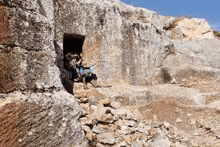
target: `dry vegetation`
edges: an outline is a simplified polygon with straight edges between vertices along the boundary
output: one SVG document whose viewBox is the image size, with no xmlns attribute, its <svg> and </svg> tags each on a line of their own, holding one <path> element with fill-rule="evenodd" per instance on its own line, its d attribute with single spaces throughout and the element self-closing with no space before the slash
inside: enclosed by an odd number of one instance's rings
<svg viewBox="0 0 220 147">
<path fill-rule="evenodd" d="M 184 19 L 190 19 L 190 17 L 186 16 L 181 16 L 183 17 L 178 17 L 176 18 L 170 23 L 166 26 L 163 27 L 163 29 L 167 31 L 170 30 L 171 30 L 177 26 L 178 22 L 179 22 Z"/>
<path fill-rule="evenodd" d="M 213 31 L 214 36 L 218 39 L 220 40 L 220 33 L 217 31 Z"/>
</svg>

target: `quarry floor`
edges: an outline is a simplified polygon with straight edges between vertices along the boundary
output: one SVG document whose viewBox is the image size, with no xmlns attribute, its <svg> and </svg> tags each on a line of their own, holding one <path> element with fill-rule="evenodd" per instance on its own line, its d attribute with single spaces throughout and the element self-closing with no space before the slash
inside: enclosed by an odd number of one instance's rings
<svg viewBox="0 0 220 147">
<path fill-rule="evenodd" d="M 78 99 L 80 107 L 82 110 L 82 116 L 80 120 L 84 131 L 89 142 L 90 146 L 105 147 L 105 146 L 124 147 L 146 147 L 150 146 L 169 147 L 171 146 L 176 147 L 201 146 L 208 147 L 219 146 L 220 142 L 220 85 L 216 84 L 211 84 L 207 85 L 201 84 L 190 85 L 176 84 L 167 84 L 151 86 L 142 86 L 120 85 L 105 88 L 101 87 L 95 89 L 90 84 L 88 90 L 83 90 L 81 82 L 75 85 L 75 89 L 74 96 Z"/>
</svg>

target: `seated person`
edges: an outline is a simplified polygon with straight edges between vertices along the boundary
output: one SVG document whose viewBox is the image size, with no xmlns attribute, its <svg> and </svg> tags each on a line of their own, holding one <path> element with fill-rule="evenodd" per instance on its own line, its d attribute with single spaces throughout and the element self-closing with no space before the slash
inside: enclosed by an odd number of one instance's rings
<svg viewBox="0 0 220 147">
<path fill-rule="evenodd" d="M 78 75 L 77 76 L 79 77 L 75 80 L 78 81 L 80 80 L 80 75 L 81 77 L 80 73 L 79 69 L 80 69 L 82 62 L 82 60 L 81 56 L 80 58 L 78 54 L 74 54 L 73 57 L 74 58 L 76 62 L 75 63 L 76 67 L 76 71 Z"/>
<path fill-rule="evenodd" d="M 65 68 L 70 71 L 73 75 L 72 77 L 73 77 L 72 79 L 76 80 L 74 81 L 79 81 L 80 79 L 80 75 L 81 77 L 79 70 L 81 65 L 82 59 L 78 56 L 80 55 L 76 54 L 69 53 L 65 55 L 66 59 L 65 57 L 66 61 L 65 62 Z"/>
<path fill-rule="evenodd" d="M 65 62 L 67 67 L 70 67 L 76 69 L 77 65 L 81 64 L 81 61 L 78 55 L 79 54 L 73 54 L 69 53 L 65 55 L 66 59 L 66 61 Z"/>
<path fill-rule="evenodd" d="M 70 78 L 68 79 L 73 79 L 74 78 L 74 74 L 72 73 L 74 73 L 76 69 L 76 65 L 74 59 L 72 59 L 72 55 L 73 54 L 69 53 L 65 55 L 64 67 L 69 73 L 68 77 Z"/>
<path fill-rule="evenodd" d="M 86 89 L 87 89 L 87 81 L 91 82 L 93 80 L 94 80 L 94 84 L 92 83 L 91 84 L 95 87 L 97 87 L 97 78 L 95 74 L 93 74 L 93 72 L 91 68 L 85 66 L 87 65 L 84 61 L 81 67 L 80 65 L 79 71 L 80 77 L 81 80 L 82 78 L 83 84 L 83 88 Z"/>
</svg>

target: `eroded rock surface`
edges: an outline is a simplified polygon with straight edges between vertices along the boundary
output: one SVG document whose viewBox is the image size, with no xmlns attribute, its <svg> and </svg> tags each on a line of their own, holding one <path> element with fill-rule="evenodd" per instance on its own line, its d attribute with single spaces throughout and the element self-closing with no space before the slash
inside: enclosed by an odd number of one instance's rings
<svg viewBox="0 0 220 147">
<path fill-rule="evenodd" d="M 127 5 L 114 0 L 0 0 L 0 90 L 1 94 L 0 111 L 0 146 L 106 146 L 203 146 L 215 146 L 219 144 L 218 110 L 220 95 L 220 71 L 219 62 L 220 50 L 219 33 L 210 29 L 206 21 L 201 19 L 178 18 L 161 16 L 152 11 Z M 94 71 L 98 78 L 99 84 L 102 88 L 85 91 L 81 91 L 80 86 L 72 92 L 73 86 L 78 87 L 68 76 L 67 72 L 64 67 L 64 55 L 67 51 L 64 47 L 64 35 L 71 36 L 80 35 L 85 37 L 82 47 L 83 60 L 87 62 L 88 66 L 92 66 Z M 184 106 L 179 107 L 166 99 L 177 100 L 194 106 L 190 107 Z M 75 98 L 80 99 L 80 112 Z M 204 121 L 208 114 L 210 121 Z M 84 133 L 79 122 L 79 116 Z M 84 137 L 90 140 L 88 144 Z M 154 102 L 156 99 L 163 102 Z M 189 132 L 193 128 L 195 132 Z M 197 109 L 193 107 L 199 105 Z M 185 128 L 190 125 L 190 129 Z M 73 46 L 72 50 L 77 49 Z"/>
<path fill-rule="evenodd" d="M 63 51 L 55 50 L 54 34 L 54 8 L 52 0 L 18 0 L 0 0 L 0 90 L 1 94 L 0 103 L 0 135 L 0 146 L 5 147 L 34 146 L 88 146 L 79 122 L 79 118 L 81 114 L 76 101 L 74 97 L 65 91 L 62 84 L 61 73 L 62 67 L 59 66 L 63 58 L 57 54 Z"/>
<path fill-rule="evenodd" d="M 14 147 L 25 146 L 29 147 L 36 146 L 48 146 L 52 147 L 57 146 L 86 146 L 86 140 L 84 140 L 84 134 L 82 130 L 80 125 L 79 120 L 81 114 L 76 101 L 71 94 L 69 94 L 64 91 L 60 91 L 58 92 L 50 93 L 46 92 L 44 93 L 18 92 L 14 92 L 8 95 L 1 95 L 0 104 L 0 122 L 1 126 L 0 131 L 1 138 L 0 142 L 0 146 L 5 147 Z"/>
<path fill-rule="evenodd" d="M 5 32 L 1 40 L 3 46 L 1 46 L 2 54 L 2 58 L 13 58 L 14 53 L 18 55 L 16 63 L 6 61 L 2 63 L 2 87 L 0 87 L 2 92 L 9 92 L 14 90 L 31 89 L 39 89 L 62 88 L 62 83 L 67 85 L 65 70 L 63 67 L 63 54 L 65 51 L 63 44 L 65 34 L 73 35 L 77 34 L 85 36 L 85 40 L 82 47 L 83 60 L 89 65 L 93 67 L 94 73 L 96 73 L 100 83 L 104 85 L 127 83 L 131 85 L 135 85 L 144 86 L 154 84 L 167 83 L 177 77 L 176 73 L 180 71 L 179 65 L 184 69 L 191 68 L 200 72 L 201 68 L 212 67 L 212 71 L 208 70 L 205 72 L 211 72 L 215 73 L 219 69 L 218 65 L 219 47 L 219 40 L 214 37 L 216 32 L 212 30 L 206 21 L 202 19 L 198 19 L 163 17 L 154 12 L 146 9 L 129 6 L 117 1 L 87 1 L 83 0 L 79 1 L 74 0 L 68 1 L 37 0 L 33 1 L 26 0 L 19 2 L 12 0 L 1 2 L 2 19 L 4 17 L 1 25 Z M 173 33 L 179 34 L 176 30 L 180 30 L 179 37 L 169 37 Z M 4 65 L 8 65 L 12 68 L 5 69 Z M 208 59 L 206 55 L 211 55 Z M 60 75 L 62 82 L 60 80 L 58 75 Z M 11 53 L 6 56 L 7 52 Z"/>
<path fill-rule="evenodd" d="M 187 40 L 192 39 L 199 39 L 210 38 L 214 38 L 213 30 L 211 28 L 206 20 L 202 19 L 194 18 L 180 17 L 181 18 L 176 18 L 171 22 L 168 24 L 170 25 L 164 26 L 165 31 L 166 30 L 168 30 L 170 37 L 170 38 L 175 39 L 183 39 Z"/>
</svg>

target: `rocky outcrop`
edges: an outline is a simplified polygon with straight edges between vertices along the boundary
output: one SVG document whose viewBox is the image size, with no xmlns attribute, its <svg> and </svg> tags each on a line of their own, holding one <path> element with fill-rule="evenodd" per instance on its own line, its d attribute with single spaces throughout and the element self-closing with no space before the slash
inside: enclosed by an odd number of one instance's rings
<svg viewBox="0 0 220 147">
<path fill-rule="evenodd" d="M 119 105 L 142 104 L 153 102 L 153 99 L 170 98 L 186 99 L 197 104 L 206 104 L 212 107 L 216 107 L 219 94 L 220 69 L 219 64 L 219 34 L 211 30 L 206 21 L 198 19 L 178 19 L 171 17 L 163 17 L 152 11 L 127 5 L 122 2 L 111 0 L 0 0 L 0 88 L 1 96 L 0 109 L 1 141 L 0 146 L 88 146 L 78 120 L 81 115 L 76 100 L 77 95 L 75 90 L 75 97 L 71 95 L 74 84 L 68 75 L 64 65 L 64 55 L 68 52 L 82 52 L 84 61 L 93 68 L 101 87 L 108 87 L 108 89 L 98 89 L 96 93 L 88 94 L 94 96 L 92 100 L 87 97 L 80 97 L 82 114 L 81 122 L 90 144 L 129 146 L 140 146 L 146 142 L 153 146 L 164 144 L 168 146 L 175 143 L 177 147 L 183 140 L 173 141 L 172 135 L 161 133 L 168 124 L 160 124 L 156 127 L 152 127 L 154 123 L 141 124 L 141 121 L 133 120 L 133 113 L 127 113 L 129 108 L 123 108 Z M 107 97 L 113 101 L 96 106 L 98 97 Z M 69 45 L 65 39 L 76 42 L 77 46 Z M 164 84 L 168 84 L 156 87 L 134 87 Z M 120 99 L 123 103 L 113 102 L 114 98 Z M 183 118 L 176 119 L 177 123 L 181 123 Z M 143 135 L 143 141 L 136 140 Z M 220 135 L 215 132 L 213 139 Z M 135 132 L 134 139 L 130 136 Z M 142 131 L 146 127 L 152 131 L 146 130 Z M 170 82 L 177 85 L 170 86 Z M 81 93 L 86 95 L 86 91 Z M 123 85 L 126 89 L 121 88 Z"/>
<path fill-rule="evenodd" d="M 218 83 L 219 79 L 219 68 L 218 64 L 219 48 L 220 42 L 216 38 L 216 33 L 210 27 L 206 21 L 202 19 L 192 18 L 193 19 L 185 18 L 176 18 L 163 28 L 167 31 L 167 32 L 173 44 L 172 49 L 172 53 L 164 59 L 162 67 L 166 69 L 167 73 L 169 73 L 170 77 L 177 80 L 177 83 L 184 84 L 193 85 L 198 83 L 199 81 L 208 84 Z"/>
<path fill-rule="evenodd" d="M 62 84 L 60 70 L 58 64 L 60 60 L 55 49 L 54 38 L 54 12 L 53 1 L 43 0 L 27 0 L 23 1 L 11 0 L 0 0 L 0 85 L 0 90 L 1 94 L 0 103 L 0 139 L 0 146 L 8 147 L 29 146 L 87 146 L 87 143 L 84 137 L 84 133 L 79 122 L 79 118 L 81 114 L 77 102 L 73 96 L 65 91 Z"/>
<path fill-rule="evenodd" d="M 7 1 L 0 5 L 1 9 L 4 13 L 1 13 L 2 17 L 1 23 L 5 28 L 3 26 L 4 31 L 7 31 L 7 33 L 2 33 L 8 36 L 4 36 L 0 43 L 1 57 L 2 62 L 0 63 L 1 71 L 1 77 L 0 92 L 10 92 L 15 90 L 36 89 L 49 89 L 54 87 L 58 88 L 62 87 L 59 75 L 59 69 L 54 63 L 56 59 L 56 55 L 54 47 L 53 40 L 54 35 L 53 30 L 54 30 L 52 18 L 48 18 L 40 14 L 40 6 L 37 2 L 37 0 L 33 1 Z M 52 8 L 53 3 L 47 2 L 47 7 Z M 47 9 L 46 13 L 51 14 L 53 11 L 53 9 Z"/>
<path fill-rule="evenodd" d="M 5 94 L 1 94 L 0 105 L 0 122 L 1 126 L 0 131 L 1 138 L 0 142 L 0 146 L 9 147 L 14 147 L 25 146 L 29 147 L 36 146 L 46 146 L 50 147 L 59 146 L 86 146 L 86 140 L 84 140 L 84 134 L 81 128 L 79 121 L 81 114 L 79 109 L 77 109 L 78 105 L 76 100 L 74 99 L 72 95 L 64 91 L 62 91 L 51 93 L 47 92 L 41 93 L 34 93 L 30 91 L 28 92 L 14 92 L 7 95 Z"/>
<path fill-rule="evenodd" d="M 214 38 L 214 36 L 213 31 L 209 25 L 204 19 L 193 18 L 179 17 L 181 18 L 176 18 L 168 25 L 163 27 L 163 29 L 169 31 L 170 35 L 169 33 L 170 38 L 175 39 L 195 39 Z"/>
<path fill-rule="evenodd" d="M 55 40 L 61 49 L 63 46 L 63 33 L 76 34 L 80 34 L 85 36 L 85 40 L 82 51 L 83 53 L 84 59 L 88 64 L 88 66 L 93 66 L 94 70 L 98 77 L 100 84 L 111 85 L 122 83 L 127 83 L 131 85 L 146 85 L 167 83 L 176 77 L 172 75 L 171 65 L 164 60 L 176 57 L 171 59 L 171 62 L 182 64 L 186 63 L 193 69 L 200 65 L 204 67 L 210 67 L 209 63 L 213 62 L 217 63 L 214 58 L 210 58 L 205 61 L 201 62 L 201 57 L 189 55 L 190 52 L 197 52 L 198 48 L 210 48 L 215 55 L 219 55 L 218 48 L 219 41 L 214 37 L 213 32 L 208 24 L 205 20 L 201 19 L 178 18 L 166 17 L 161 16 L 154 12 L 141 8 L 136 8 L 118 2 L 102 1 L 85 1 L 61 1 L 56 3 L 56 15 L 55 19 L 56 27 Z M 201 52 L 201 56 L 206 56 L 206 53 Z M 166 68 L 167 74 L 164 74 L 164 68 Z M 188 64 L 192 59 L 193 63 Z M 214 67 L 213 70 L 218 68 Z M 185 52 L 182 50 L 188 50 Z M 170 76 L 170 78 L 165 78 Z"/>
<path fill-rule="evenodd" d="M 143 79 L 152 77 L 154 68 L 161 66 L 162 60 L 167 54 L 164 47 L 169 45 L 168 38 L 162 28 L 163 24 L 170 19 L 168 18 L 160 16 L 154 12 L 145 9 L 128 6 L 119 2 L 114 3 L 112 2 L 104 1 L 101 3 L 98 1 L 61 1 L 56 3 L 55 21 L 56 25 L 55 36 L 55 40 L 61 49 L 63 46 L 63 33 L 76 34 L 81 34 L 86 36 L 83 47 L 83 51 L 84 60 L 88 63 L 88 67 L 94 65 L 94 71 L 97 75 L 100 83 L 106 84 L 119 83 L 128 83 L 134 85 L 145 85 L 148 83 Z"/>
<path fill-rule="evenodd" d="M 18 61 L 10 63 L 2 63 L 5 65 L 10 65 L 14 68 L 2 70 L 2 81 L 7 88 L 3 87 L 1 88 L 3 92 L 26 89 L 49 89 L 53 87 L 62 88 L 62 84 L 65 83 L 65 71 L 63 68 L 63 53 L 67 52 L 63 43 L 65 34 L 72 36 L 78 34 L 85 37 L 81 51 L 77 51 L 83 53 L 83 59 L 87 62 L 88 66 L 92 66 L 98 78 L 100 84 L 112 84 L 127 83 L 131 85 L 146 85 L 170 82 L 174 78 L 171 69 L 167 69 L 167 74 L 164 74 L 163 69 L 167 67 L 172 67 L 163 60 L 176 56 L 169 61 L 181 64 L 193 60 L 190 66 L 193 68 L 199 65 L 206 67 L 212 67 L 213 62 L 217 62 L 212 58 L 206 59 L 201 56 L 206 56 L 206 52 L 201 52 L 196 48 L 209 48 L 215 56 L 219 56 L 218 47 L 219 41 L 214 37 L 213 32 L 205 20 L 199 19 L 163 17 L 152 11 L 141 8 L 137 8 L 126 5 L 120 2 L 108 1 L 77 1 L 73 0 L 69 1 L 52 1 L 36 0 L 31 2 L 27 1 L 23 1 L 19 3 L 16 1 L 0 2 L 5 5 L 1 8 L 7 13 L 2 13 L 6 21 L 1 25 L 8 31 L 5 35 L 4 40 L 8 39 L 8 43 L 2 43 L 3 58 L 9 58 L 3 53 L 10 49 L 11 54 L 10 57 L 13 58 L 13 54 L 17 54 Z M 19 48 L 19 51 L 10 48 L 12 44 Z M 189 55 L 190 52 L 198 52 L 202 55 Z M 35 56 L 40 63 L 32 62 Z M 171 78 L 161 80 L 161 78 L 166 78 L 169 73 Z M 53 64 L 56 60 L 59 69 Z M 79 50 L 76 48 L 71 48 L 72 51 Z M 61 72 L 62 83 L 59 76 Z M 178 37 L 170 37 L 173 34 Z M 5 24 L 10 24 L 7 28 Z M 19 57 L 19 52 L 23 55 Z"/>
</svg>

